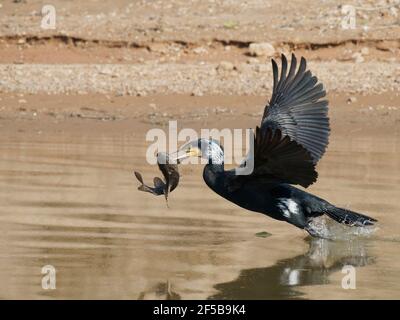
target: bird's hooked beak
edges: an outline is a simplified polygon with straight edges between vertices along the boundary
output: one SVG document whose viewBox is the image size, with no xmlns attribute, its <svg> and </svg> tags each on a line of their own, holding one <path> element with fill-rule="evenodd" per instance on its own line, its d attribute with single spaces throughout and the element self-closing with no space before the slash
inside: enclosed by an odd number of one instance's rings
<svg viewBox="0 0 400 320">
<path fill-rule="evenodd" d="M 185 145 L 181 147 L 177 152 L 170 154 L 170 159 L 178 164 L 183 160 L 192 157 L 197 157 L 201 156 L 201 152 L 200 149 L 191 145 Z"/>
</svg>

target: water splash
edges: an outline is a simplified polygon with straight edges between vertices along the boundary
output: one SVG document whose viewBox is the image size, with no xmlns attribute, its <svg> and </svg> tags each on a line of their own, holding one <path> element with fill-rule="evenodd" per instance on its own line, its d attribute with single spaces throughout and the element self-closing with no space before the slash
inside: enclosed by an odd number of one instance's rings
<svg viewBox="0 0 400 320">
<path fill-rule="evenodd" d="M 306 229 L 311 235 L 317 237 L 332 240 L 350 240 L 356 238 L 369 238 L 378 230 L 378 226 L 348 226 L 337 222 L 329 218 L 324 216 L 312 218 L 308 223 Z"/>
</svg>

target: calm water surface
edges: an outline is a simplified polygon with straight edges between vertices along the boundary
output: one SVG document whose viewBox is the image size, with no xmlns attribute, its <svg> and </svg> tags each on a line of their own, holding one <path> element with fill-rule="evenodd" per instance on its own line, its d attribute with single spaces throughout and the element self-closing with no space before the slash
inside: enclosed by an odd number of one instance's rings
<svg viewBox="0 0 400 320">
<path fill-rule="evenodd" d="M 37 298 L 196 299 L 200 298 L 217 299 L 276 299 L 283 298 L 304 299 L 327 298 L 400 298 L 400 138 L 379 139 L 372 136 L 362 139 L 335 138 L 319 167 L 320 179 L 310 191 L 336 204 L 366 213 L 379 219 L 379 229 L 371 238 L 345 241 L 310 240 L 301 230 L 258 214 L 248 212 L 220 198 L 204 185 L 199 167 L 182 167 L 182 179 L 177 191 L 170 194 L 169 209 L 162 197 L 157 198 L 136 190 L 138 185 L 132 174 L 133 169 L 140 171 L 148 183 L 159 173 L 158 169 L 145 163 L 145 144 L 142 134 L 130 135 L 22 135 L 1 137 L 0 170 L 0 298 Z M 49 264 L 56 268 L 56 290 L 43 290 L 41 268 Z M 343 276 L 342 267 L 349 264 L 356 267 L 356 289 L 344 290 L 341 285 Z M 265 231 L 273 234 L 265 239 L 254 234 Z"/>
</svg>

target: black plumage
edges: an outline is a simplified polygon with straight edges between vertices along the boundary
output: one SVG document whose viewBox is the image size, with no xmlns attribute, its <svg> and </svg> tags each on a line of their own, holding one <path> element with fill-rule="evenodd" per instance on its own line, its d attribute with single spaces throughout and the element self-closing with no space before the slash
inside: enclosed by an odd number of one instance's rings
<svg viewBox="0 0 400 320">
<path fill-rule="evenodd" d="M 297 59 L 293 54 L 290 68 L 289 75 L 286 75 L 287 65 L 287 58 L 282 54 L 282 68 L 280 78 L 278 82 L 278 67 L 275 61 L 272 60 L 274 79 L 273 91 L 271 99 L 269 103 L 265 108 L 261 126 L 263 128 L 277 128 L 281 130 L 283 134 L 288 136 L 293 140 L 297 142 L 310 152 L 315 164 L 323 156 L 329 141 L 329 135 L 330 131 L 328 113 L 328 100 L 319 100 L 327 95 L 322 84 L 318 84 L 317 78 L 312 75 L 310 71 L 306 71 L 306 60 L 301 58 L 299 69 L 296 74 Z"/>
<path fill-rule="evenodd" d="M 237 175 L 238 170 L 224 170 L 223 150 L 219 143 L 212 140 L 200 139 L 189 143 L 180 148 L 180 159 L 191 156 L 198 156 L 208 159 L 208 164 L 204 167 L 203 178 L 209 187 L 224 198 L 246 209 L 264 214 L 276 219 L 286 221 L 309 232 L 312 236 L 320 236 L 312 227 L 311 220 L 318 216 L 326 215 L 340 223 L 352 226 L 362 226 L 373 225 L 376 220 L 367 216 L 348 210 L 339 208 L 322 199 L 292 185 L 307 187 L 316 181 L 318 176 L 315 167 L 325 152 L 328 144 L 330 131 L 327 100 L 321 100 L 326 94 L 322 84 L 307 69 L 306 60 L 302 57 L 298 68 L 296 56 L 292 55 L 289 71 L 286 57 L 282 55 L 282 63 L 280 75 L 277 63 L 272 59 L 273 77 L 273 91 L 271 99 L 264 111 L 260 127 L 257 127 L 254 137 L 254 151 L 250 152 L 241 167 L 254 163 L 253 171 L 247 175 Z"/>
</svg>

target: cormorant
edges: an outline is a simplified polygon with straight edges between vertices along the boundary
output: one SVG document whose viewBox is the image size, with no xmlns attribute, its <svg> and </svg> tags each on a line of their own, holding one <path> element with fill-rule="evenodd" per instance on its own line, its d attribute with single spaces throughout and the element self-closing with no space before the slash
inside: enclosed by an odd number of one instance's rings
<svg viewBox="0 0 400 320">
<path fill-rule="evenodd" d="M 320 236 L 312 227 L 311 221 L 314 217 L 326 215 L 338 222 L 351 226 L 364 226 L 373 225 L 377 220 L 346 209 L 339 208 L 316 196 L 291 185 L 300 185 L 306 188 L 317 181 L 316 164 L 325 152 L 328 142 L 330 131 L 327 100 L 321 100 L 326 94 L 322 84 L 306 68 L 306 61 L 302 56 L 298 69 L 296 56 L 292 55 L 289 71 L 286 57 L 282 53 L 280 77 L 276 61 L 272 60 L 273 76 L 273 91 L 271 99 L 265 108 L 260 127 L 257 127 L 254 137 L 254 152 L 249 152 L 244 163 L 252 159 L 255 167 L 250 175 L 237 175 L 235 170 L 224 170 L 224 152 L 220 144 L 214 140 L 200 139 L 189 142 L 179 149 L 176 157 L 179 161 L 188 157 L 201 157 L 208 160 L 203 172 L 203 177 L 207 185 L 219 195 L 243 208 L 270 216 L 275 219 L 285 221 L 307 231 L 313 236 Z"/>
</svg>

